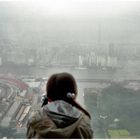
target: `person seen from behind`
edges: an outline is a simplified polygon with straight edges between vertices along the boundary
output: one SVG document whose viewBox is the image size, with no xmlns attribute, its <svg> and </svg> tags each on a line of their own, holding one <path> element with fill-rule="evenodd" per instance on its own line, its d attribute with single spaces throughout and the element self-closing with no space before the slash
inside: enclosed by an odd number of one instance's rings
<svg viewBox="0 0 140 140">
<path fill-rule="evenodd" d="M 70 138 L 77 139 L 84 139 L 88 138 L 89 139 L 93 138 L 93 131 L 90 124 L 91 118 L 90 114 L 79 104 L 76 101 L 77 94 L 78 94 L 76 81 L 72 75 L 68 73 L 56 73 L 58 74 L 53 74 L 48 80 L 46 87 L 46 94 L 44 98 L 41 110 L 33 110 L 29 118 L 27 126 L 27 130 L 26 137 L 29 138 L 39 138 L 43 139 L 48 138 L 53 138 L 53 139 L 57 138 L 66 139 Z"/>
</svg>

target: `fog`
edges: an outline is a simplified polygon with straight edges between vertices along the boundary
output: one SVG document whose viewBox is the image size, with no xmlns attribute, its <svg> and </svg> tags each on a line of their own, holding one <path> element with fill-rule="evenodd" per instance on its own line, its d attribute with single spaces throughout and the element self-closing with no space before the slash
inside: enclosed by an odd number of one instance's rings
<svg viewBox="0 0 140 140">
<path fill-rule="evenodd" d="M 73 1 L 63 0 L 58 1 L 52 0 L 48 0 L 44 2 L 43 0 L 34 2 L 30 0 L 28 1 L 11 1 L 10 2 L 6 1 L 1 1 L 0 7 L 1 31 L 3 33 L 8 34 L 10 39 L 13 38 L 18 40 L 25 36 L 25 43 L 28 38 L 38 41 L 41 37 L 42 41 L 47 41 L 51 43 L 55 41 L 59 42 L 68 43 L 73 41 L 78 42 L 89 43 L 107 43 L 111 42 L 116 43 L 139 43 L 140 30 L 139 29 L 139 21 L 140 23 L 139 17 L 140 1 L 92 1 L 90 0 L 86 1 L 82 0 L 82 1 L 77 0 Z"/>
<path fill-rule="evenodd" d="M 22 60 L 16 63 L 21 63 L 27 64 L 29 60 L 36 65 L 43 65 L 47 66 L 53 55 L 57 55 L 57 57 L 53 58 L 55 62 L 51 62 L 60 64 L 63 58 L 67 57 L 66 50 L 71 51 L 68 62 L 72 65 L 78 64 L 79 62 L 78 58 L 74 58 L 77 62 L 72 62 L 72 55 L 79 56 L 81 55 L 83 61 L 87 61 L 84 55 L 84 51 L 85 52 L 90 55 L 92 63 L 94 58 L 93 54 L 90 54 L 91 50 L 96 55 L 100 54 L 108 56 L 111 44 L 113 44 L 113 52 L 110 51 L 117 61 L 117 67 L 122 68 L 121 71 L 124 70 L 128 71 L 133 70 L 134 73 L 139 70 L 138 66 L 139 62 L 140 40 L 139 41 L 140 33 L 140 27 L 139 29 L 140 19 L 139 15 L 140 9 L 140 1 L 114 1 L 106 0 L 108 1 L 76 0 L 69 1 L 67 0 L 62 0 L 58 1 L 54 0 L 43 0 L 39 1 L 26 0 L 22 0 L 18 1 L 0 1 L 0 32 L 1 40 L 0 44 L 2 56 L 9 56 L 6 61 L 5 58 L 1 57 L 3 64 L 10 60 L 17 62 L 16 58 L 10 58 L 12 57 L 21 56 Z M 56 54 L 55 53 L 54 49 L 58 49 Z M 12 50 L 13 54 L 9 54 Z M 44 61 L 43 58 L 47 58 Z M 59 63 L 58 61 L 59 56 Z"/>
<path fill-rule="evenodd" d="M 91 123 L 94 130 L 94 134 L 95 138 L 140 138 L 139 132 L 140 128 L 140 123 L 139 119 L 140 115 L 139 109 L 140 75 L 140 16 L 140 1 L 112 0 L 0 0 L 0 86 L 0 138 L 25 138 L 26 126 L 31 110 L 41 107 L 41 103 L 40 98 L 43 93 L 45 93 L 47 80 L 50 75 L 59 72 L 69 72 L 76 78 L 79 94 L 77 100 L 83 106 L 90 112 L 92 119 Z"/>
</svg>

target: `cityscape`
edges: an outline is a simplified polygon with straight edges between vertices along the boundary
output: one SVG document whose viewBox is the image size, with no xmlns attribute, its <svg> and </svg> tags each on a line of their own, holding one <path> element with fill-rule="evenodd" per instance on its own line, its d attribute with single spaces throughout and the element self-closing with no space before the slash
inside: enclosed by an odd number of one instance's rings
<svg viewBox="0 0 140 140">
<path fill-rule="evenodd" d="M 48 1 L 47 5 L 41 4 L 41 3 L 37 5 L 32 3 L 28 5 L 25 1 L 19 2 L 0 1 L 0 50 L 0 138 L 26 138 L 26 126 L 31 112 L 35 109 L 40 109 L 42 104 L 41 97 L 45 93 L 46 85 L 48 79 L 52 74 L 60 72 L 69 72 L 75 77 L 78 87 L 78 95 L 77 100 L 91 115 L 91 122 L 94 132 L 94 138 L 104 139 L 125 138 L 133 139 L 140 138 L 140 113 L 139 109 L 140 91 L 140 43 L 139 39 L 140 35 L 139 24 L 139 13 L 140 2 L 128 2 L 116 3 L 111 5 L 99 3 L 90 4 L 90 2 L 83 3 L 79 2 L 82 5 L 83 9 L 77 6 L 80 12 L 75 11 L 71 2 L 69 6 L 74 10 L 69 13 L 74 15 L 69 15 L 67 4 L 62 0 L 60 0 L 60 6 L 62 1 L 65 6 L 57 9 L 57 5 L 49 3 L 49 0 L 45 0 Z M 109 11 L 107 13 L 108 6 L 114 6 L 114 12 L 111 15 Z M 97 10 L 103 9 L 103 7 L 107 9 L 102 12 Z M 48 4 L 55 8 L 49 9 Z M 119 5 L 121 6 L 117 9 L 115 7 Z M 59 10 L 55 14 L 55 9 Z"/>
</svg>

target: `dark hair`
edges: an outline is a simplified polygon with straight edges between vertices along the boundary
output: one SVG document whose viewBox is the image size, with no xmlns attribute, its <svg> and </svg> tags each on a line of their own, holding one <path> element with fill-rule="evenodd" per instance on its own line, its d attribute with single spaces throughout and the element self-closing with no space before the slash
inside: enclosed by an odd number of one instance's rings
<svg viewBox="0 0 140 140">
<path fill-rule="evenodd" d="M 46 90 L 48 99 L 53 100 L 51 101 L 59 100 L 63 100 L 69 103 L 82 111 L 87 115 L 90 117 L 90 114 L 82 107 L 81 106 L 81 105 L 76 102 L 75 99 L 69 98 L 67 97 L 67 93 L 74 93 L 76 98 L 77 94 L 77 86 L 76 82 L 74 78 L 71 74 L 64 72 L 62 73 L 53 74 L 50 78 L 49 78 L 46 86 Z"/>
</svg>

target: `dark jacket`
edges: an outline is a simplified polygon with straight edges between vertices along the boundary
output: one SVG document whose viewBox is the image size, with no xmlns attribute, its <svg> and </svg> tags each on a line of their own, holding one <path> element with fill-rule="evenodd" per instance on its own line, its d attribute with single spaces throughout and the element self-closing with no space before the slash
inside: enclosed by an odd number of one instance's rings
<svg viewBox="0 0 140 140">
<path fill-rule="evenodd" d="M 93 138 L 93 132 L 91 128 L 90 121 L 89 117 L 68 103 L 67 102 L 58 100 L 50 103 L 46 105 L 40 110 L 33 110 L 29 118 L 27 126 L 27 138 L 43 138 L 41 139 L 48 138 L 66 138 L 64 139 L 71 138 L 90 138 L 88 139 Z"/>
</svg>

